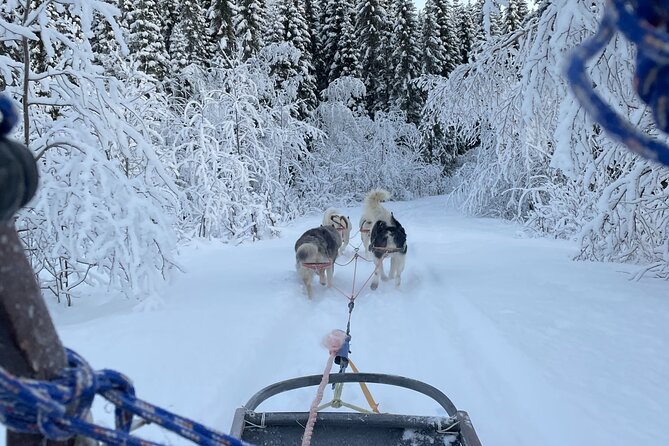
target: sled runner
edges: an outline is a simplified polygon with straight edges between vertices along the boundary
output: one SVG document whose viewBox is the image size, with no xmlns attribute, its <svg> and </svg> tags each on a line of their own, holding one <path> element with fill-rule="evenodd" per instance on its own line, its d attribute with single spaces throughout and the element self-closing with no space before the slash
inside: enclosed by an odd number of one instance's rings
<svg viewBox="0 0 669 446">
<path fill-rule="evenodd" d="M 417 380 L 393 375 L 366 373 L 332 373 L 329 377 L 329 383 L 369 383 L 390 385 L 409 389 L 423 394 L 433 399 L 445 410 L 448 416 L 422 416 L 379 413 L 347 412 L 319 412 L 313 434 L 312 446 L 339 446 L 343 445 L 390 446 L 450 445 L 455 446 L 482 446 L 467 413 L 458 410 L 447 396 L 437 388 Z M 291 390 L 318 385 L 322 375 L 311 375 L 279 382 L 266 387 L 252 396 L 244 406 L 236 410 L 231 430 L 231 435 L 257 446 L 284 445 L 300 444 L 308 418 L 309 412 L 261 412 L 257 410 L 261 403 L 278 394 Z"/>
</svg>

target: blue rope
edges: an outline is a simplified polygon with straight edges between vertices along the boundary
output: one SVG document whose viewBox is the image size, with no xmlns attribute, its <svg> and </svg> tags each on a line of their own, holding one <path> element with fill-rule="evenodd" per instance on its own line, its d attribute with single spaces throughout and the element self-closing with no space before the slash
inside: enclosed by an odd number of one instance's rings
<svg viewBox="0 0 669 446">
<path fill-rule="evenodd" d="M 620 116 L 595 92 L 592 81 L 587 73 L 586 63 L 601 52 L 617 32 L 621 32 L 627 39 L 637 47 L 637 55 L 634 82 L 635 89 L 641 99 L 651 110 L 658 128 L 664 132 L 669 134 L 669 35 L 666 28 L 669 23 L 669 1 L 627 0 L 608 0 L 604 13 L 596 33 L 574 50 L 569 61 L 566 74 L 574 94 L 587 113 L 613 137 L 641 156 L 669 166 L 669 146 L 640 132 L 625 119 Z"/>
<path fill-rule="evenodd" d="M 172 431 L 198 444 L 206 446 L 249 446 L 245 442 L 210 429 L 198 423 L 171 413 L 163 409 L 136 398 L 133 386 L 128 378 L 114 370 L 93 371 L 86 361 L 73 351 L 67 350 L 69 367 L 65 368 L 59 377 L 51 381 L 41 381 L 14 377 L 0 366 L 0 423 L 5 424 L 10 430 L 22 433 L 40 434 L 52 440 L 65 440 L 74 436 L 83 436 L 112 445 L 145 446 L 161 446 L 159 444 L 130 435 L 131 419 L 135 415 Z M 84 420 L 96 394 L 100 394 L 115 405 L 116 430 L 92 424 Z"/>
<path fill-rule="evenodd" d="M 16 124 L 18 120 L 18 116 L 12 102 L 9 98 L 4 95 L 0 95 L 0 136 L 7 135 L 12 129 Z"/>
</svg>

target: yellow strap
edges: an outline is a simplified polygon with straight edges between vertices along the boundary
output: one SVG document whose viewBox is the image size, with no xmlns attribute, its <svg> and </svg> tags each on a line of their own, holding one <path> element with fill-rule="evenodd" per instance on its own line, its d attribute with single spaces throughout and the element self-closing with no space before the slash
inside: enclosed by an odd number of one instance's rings
<svg viewBox="0 0 669 446">
<path fill-rule="evenodd" d="M 378 409 L 379 404 L 375 402 L 375 401 L 368 388 L 367 384 L 361 381 L 359 384 L 364 395 L 369 405 L 373 412 L 378 414 L 380 413 Z M 349 358 L 349 363 L 352 369 L 355 373 L 359 373 L 359 371 L 352 361 Z"/>
</svg>

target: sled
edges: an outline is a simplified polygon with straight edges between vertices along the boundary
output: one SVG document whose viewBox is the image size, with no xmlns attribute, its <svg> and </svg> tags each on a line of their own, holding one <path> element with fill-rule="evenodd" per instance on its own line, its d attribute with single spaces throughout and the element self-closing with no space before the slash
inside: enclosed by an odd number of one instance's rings
<svg viewBox="0 0 669 446">
<path fill-rule="evenodd" d="M 437 388 L 417 380 L 393 375 L 366 373 L 332 373 L 329 378 L 329 383 L 367 383 L 391 385 L 412 390 L 428 396 L 440 404 L 449 416 L 422 416 L 381 413 L 341 412 L 318 412 L 311 445 L 318 446 L 364 445 L 369 446 L 418 446 L 429 445 L 482 446 L 466 411 L 459 411 L 447 396 Z M 236 410 L 230 434 L 256 446 L 300 445 L 309 412 L 256 412 L 260 404 L 275 395 L 291 390 L 319 385 L 322 375 L 311 375 L 279 382 L 264 388 L 251 397 L 244 406 Z"/>
</svg>

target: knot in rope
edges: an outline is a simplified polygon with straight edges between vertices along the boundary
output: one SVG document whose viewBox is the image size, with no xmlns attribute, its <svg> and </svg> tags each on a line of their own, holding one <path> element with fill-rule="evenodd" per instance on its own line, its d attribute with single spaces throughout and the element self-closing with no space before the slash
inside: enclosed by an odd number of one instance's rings
<svg viewBox="0 0 669 446">
<path fill-rule="evenodd" d="M 4 370 L 0 368 L 0 420 L 11 430 L 24 433 L 40 433 L 49 439 L 58 440 L 67 440 L 75 434 L 69 430 L 59 421 L 65 417 L 83 418 L 89 410 L 95 395 L 97 385 L 95 373 L 83 359 L 72 351 L 68 351 L 68 357 L 69 367 L 65 368 L 57 378 L 47 382 L 28 379 L 18 380 Z"/>
<path fill-rule="evenodd" d="M 63 441 L 75 436 L 87 437 L 111 445 L 138 446 L 161 446 L 156 443 L 130 435 L 133 416 L 137 416 L 159 425 L 198 444 L 208 446 L 248 446 L 245 442 L 208 428 L 200 424 L 167 411 L 135 397 L 135 391 L 130 379 L 118 372 L 111 370 L 94 371 L 87 362 L 73 351 L 67 349 L 68 365 L 54 380 L 45 381 L 17 378 L 0 367 L 0 422 L 14 432 L 40 434 L 49 439 Z M 97 393 L 115 405 L 116 429 L 111 429 L 90 423 L 85 419 Z"/>
<path fill-rule="evenodd" d="M 567 69 L 567 77 L 574 94 L 587 112 L 611 135 L 639 155 L 669 165 L 669 147 L 662 143 L 636 130 L 629 122 L 618 115 L 594 90 L 593 84 L 586 71 L 586 63 L 604 49 L 616 32 L 620 32 L 630 42 L 637 47 L 637 55 L 634 76 L 634 88 L 641 100 L 651 109 L 653 117 L 659 129 L 669 134 L 669 33 L 667 32 L 669 23 L 669 5 L 665 2 L 660 2 L 645 0 L 609 0 L 595 35 L 585 41 L 573 51 Z"/>
</svg>

